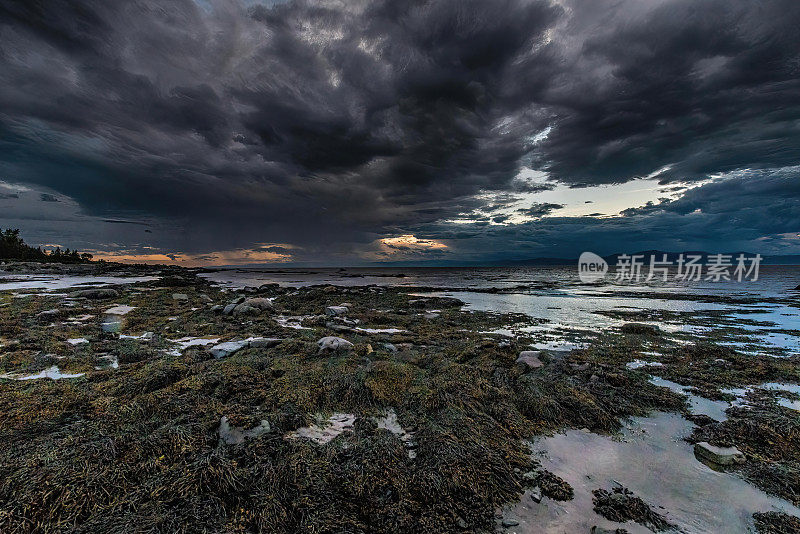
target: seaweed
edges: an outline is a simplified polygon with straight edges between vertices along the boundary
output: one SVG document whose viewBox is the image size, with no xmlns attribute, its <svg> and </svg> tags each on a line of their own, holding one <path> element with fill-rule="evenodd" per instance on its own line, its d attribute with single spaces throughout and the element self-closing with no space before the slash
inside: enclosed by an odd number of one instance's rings
<svg viewBox="0 0 800 534">
<path fill-rule="evenodd" d="M 629 521 L 634 521 L 647 527 L 655 533 L 675 528 L 664 517 L 653 511 L 649 505 L 626 488 L 615 487 L 610 492 L 601 488 L 592 491 L 593 497 L 594 511 L 605 518 L 615 522 L 622 523 Z"/>
</svg>

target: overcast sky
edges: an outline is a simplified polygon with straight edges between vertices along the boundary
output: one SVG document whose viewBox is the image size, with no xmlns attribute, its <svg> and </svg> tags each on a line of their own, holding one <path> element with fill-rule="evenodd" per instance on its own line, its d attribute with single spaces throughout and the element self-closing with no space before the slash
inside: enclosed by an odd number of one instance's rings
<svg viewBox="0 0 800 534">
<path fill-rule="evenodd" d="M 28 243 L 81 248 L 107 258 L 178 262 L 186 265 L 279 262 L 349 265 L 380 261 L 456 262 L 576 256 L 585 249 L 603 254 L 651 249 L 800 254 L 800 0 L 505 0 L 373 1 L 139 0 L 135 2 L 71 0 L 0 0 L 0 227 L 19 227 Z"/>
</svg>

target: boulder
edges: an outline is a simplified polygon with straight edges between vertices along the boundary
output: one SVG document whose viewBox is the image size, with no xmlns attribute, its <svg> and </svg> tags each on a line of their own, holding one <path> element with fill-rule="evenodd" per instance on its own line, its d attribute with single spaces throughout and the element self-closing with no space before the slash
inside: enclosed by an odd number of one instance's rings
<svg viewBox="0 0 800 534">
<path fill-rule="evenodd" d="M 342 303 L 338 306 L 343 307 L 350 309 L 353 308 L 353 304 L 352 304 L 348 302 L 344 302 L 346 303 Z"/>
<path fill-rule="evenodd" d="M 55 319 L 59 317 L 61 313 L 61 311 L 57 309 L 52 309 L 36 313 L 36 317 L 43 320 L 50 320 Z"/>
<path fill-rule="evenodd" d="M 260 309 L 247 305 L 249 304 L 241 303 L 235 307 L 232 311 L 233 315 L 256 315 L 260 313 Z"/>
<path fill-rule="evenodd" d="M 283 341 L 281 338 L 272 338 L 254 337 L 243 340 L 224 342 L 211 347 L 207 350 L 214 358 L 219 359 L 227 357 L 244 348 L 269 348 L 277 345 Z"/>
<path fill-rule="evenodd" d="M 199 296 L 200 300 L 204 302 L 209 304 L 213 303 L 213 299 L 206 294 L 200 294 Z"/>
<path fill-rule="evenodd" d="M 172 294 L 172 300 L 178 301 L 185 302 L 189 300 L 189 299 L 188 295 L 180 293 L 176 293 Z"/>
<path fill-rule="evenodd" d="M 745 455 L 735 447 L 719 447 L 712 445 L 707 442 L 700 442 L 695 445 L 694 449 L 695 455 L 699 458 L 720 466 L 726 466 L 745 463 Z"/>
<path fill-rule="evenodd" d="M 343 306 L 329 306 L 325 308 L 325 314 L 329 316 L 341 316 L 346 315 L 349 311 L 347 307 Z"/>
<path fill-rule="evenodd" d="M 222 312 L 225 315 L 230 315 L 237 306 L 245 300 L 245 297 L 238 297 L 223 307 Z"/>
<path fill-rule="evenodd" d="M 223 314 L 228 315 L 233 314 L 240 315 L 249 314 L 254 315 L 266 310 L 273 310 L 273 305 L 270 299 L 264 298 L 247 298 L 241 297 L 233 301 L 224 307 Z"/>
<path fill-rule="evenodd" d="M 208 351 L 214 358 L 219 359 L 227 357 L 244 348 L 249 346 L 249 341 L 244 340 L 242 341 L 231 341 L 222 343 L 215 345 L 208 349 Z"/>
<path fill-rule="evenodd" d="M 324 352 L 329 351 L 334 352 L 351 350 L 354 346 L 352 343 L 342 338 L 333 336 L 327 336 L 318 340 L 319 352 Z"/>
<path fill-rule="evenodd" d="M 242 304 L 256 309 L 262 311 L 270 311 L 274 309 L 274 305 L 270 299 L 261 297 L 256 297 L 244 300 Z"/>
<path fill-rule="evenodd" d="M 117 290 L 109 288 L 96 288 L 94 289 L 89 289 L 81 290 L 71 293 L 71 297 L 77 298 L 98 299 L 116 298 L 120 296 Z"/>
<path fill-rule="evenodd" d="M 530 369 L 534 369 L 542 367 L 545 364 L 539 359 L 540 351 L 522 351 L 516 361 L 516 363 L 521 364 L 525 366 Z"/>
</svg>

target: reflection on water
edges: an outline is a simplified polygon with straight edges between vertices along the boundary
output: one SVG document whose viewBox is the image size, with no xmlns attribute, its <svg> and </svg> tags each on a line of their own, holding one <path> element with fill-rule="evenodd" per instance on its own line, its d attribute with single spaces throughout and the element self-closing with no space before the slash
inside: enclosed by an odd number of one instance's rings
<svg viewBox="0 0 800 534">
<path fill-rule="evenodd" d="M 705 415 L 716 421 L 725 421 L 727 418 L 725 412 L 730 405 L 726 402 L 722 401 L 715 401 L 688 392 L 691 388 L 663 378 L 655 376 L 650 378 L 650 382 L 658 386 L 668 388 L 674 392 L 684 395 L 688 397 L 690 412 L 696 415 Z"/>
<path fill-rule="evenodd" d="M 519 519 L 520 525 L 508 531 L 522 534 L 543 533 L 588 532 L 593 525 L 616 529 L 620 525 L 606 520 L 593 512 L 592 491 L 599 488 L 609 489 L 617 483 L 627 487 L 685 532 L 700 533 L 747 532 L 752 525 L 752 514 L 757 511 L 781 510 L 794 515 L 800 515 L 800 509 L 781 499 L 769 496 L 733 474 L 715 471 L 696 460 L 691 445 L 682 439 L 691 433 L 692 424 L 677 415 L 660 413 L 648 418 L 633 418 L 621 437 L 614 439 L 585 431 L 573 430 L 537 441 L 532 447 L 543 466 L 571 484 L 575 491 L 575 499 L 560 504 L 545 497 L 538 505 L 526 494 L 520 502 L 504 514 Z M 627 522 L 624 526 L 629 532 L 650 532 L 642 526 Z"/>
</svg>

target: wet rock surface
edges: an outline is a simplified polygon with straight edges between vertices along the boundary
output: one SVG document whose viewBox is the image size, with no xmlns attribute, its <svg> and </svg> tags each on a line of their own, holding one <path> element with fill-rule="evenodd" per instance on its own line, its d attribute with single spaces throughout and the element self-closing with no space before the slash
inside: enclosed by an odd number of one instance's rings
<svg viewBox="0 0 800 534">
<path fill-rule="evenodd" d="M 720 466 L 728 466 L 742 464 L 746 461 L 745 456 L 736 447 L 718 447 L 705 442 L 700 442 L 695 444 L 694 449 L 695 455 L 704 460 Z"/>
</svg>

